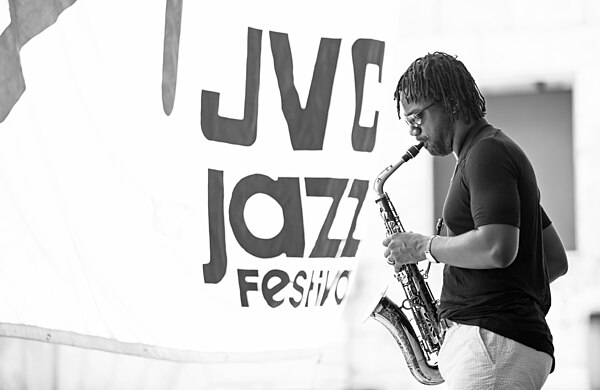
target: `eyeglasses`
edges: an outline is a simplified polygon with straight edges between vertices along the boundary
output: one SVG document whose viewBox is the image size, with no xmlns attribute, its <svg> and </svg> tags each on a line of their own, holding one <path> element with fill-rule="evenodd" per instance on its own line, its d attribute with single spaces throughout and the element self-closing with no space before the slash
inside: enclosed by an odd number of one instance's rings
<svg viewBox="0 0 600 390">
<path fill-rule="evenodd" d="M 423 112 L 436 103 L 434 102 L 433 102 L 427 106 L 419 111 L 415 113 L 409 115 L 405 117 L 405 120 L 408 125 L 412 127 L 418 127 L 421 125 L 422 121 L 422 116 Z"/>
</svg>

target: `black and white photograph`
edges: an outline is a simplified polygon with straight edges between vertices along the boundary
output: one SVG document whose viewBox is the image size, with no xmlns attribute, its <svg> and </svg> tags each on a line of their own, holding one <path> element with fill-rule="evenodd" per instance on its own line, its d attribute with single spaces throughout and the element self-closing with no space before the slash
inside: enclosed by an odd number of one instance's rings
<svg viewBox="0 0 600 390">
<path fill-rule="evenodd" d="M 600 117 L 598 110 L 600 83 L 600 2 L 593 0 L 462 0 L 284 1 L 0 0 L 0 390 L 600 390 L 600 246 L 595 242 L 600 219 Z"/>
</svg>

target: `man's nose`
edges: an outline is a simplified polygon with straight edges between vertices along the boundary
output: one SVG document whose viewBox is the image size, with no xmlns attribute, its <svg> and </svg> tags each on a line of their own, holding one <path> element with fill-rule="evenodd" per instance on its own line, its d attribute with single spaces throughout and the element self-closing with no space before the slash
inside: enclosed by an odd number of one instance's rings
<svg viewBox="0 0 600 390">
<path fill-rule="evenodd" d="M 421 134 L 421 128 L 419 127 L 412 127 L 411 125 L 409 132 L 411 136 L 417 136 Z"/>
</svg>

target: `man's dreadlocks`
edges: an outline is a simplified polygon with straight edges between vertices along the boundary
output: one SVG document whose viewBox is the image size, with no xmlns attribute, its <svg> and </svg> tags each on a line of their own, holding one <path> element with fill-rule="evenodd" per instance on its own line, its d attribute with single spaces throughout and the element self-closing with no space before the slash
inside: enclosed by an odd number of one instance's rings
<svg viewBox="0 0 600 390">
<path fill-rule="evenodd" d="M 407 101 L 411 102 L 431 99 L 436 102 L 441 103 L 446 111 L 452 113 L 452 121 L 456 120 L 460 113 L 464 121 L 477 120 L 485 116 L 486 111 L 485 100 L 471 75 L 462 62 L 452 56 L 442 52 L 434 52 L 414 61 L 400 78 L 394 96 L 397 102 L 398 115 L 401 116 L 400 94 L 403 93 Z"/>
</svg>

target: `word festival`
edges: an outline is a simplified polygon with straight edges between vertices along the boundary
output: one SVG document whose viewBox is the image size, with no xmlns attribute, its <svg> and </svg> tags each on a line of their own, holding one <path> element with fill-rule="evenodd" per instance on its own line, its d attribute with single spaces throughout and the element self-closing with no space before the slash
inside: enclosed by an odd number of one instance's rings
<svg viewBox="0 0 600 390">
<path fill-rule="evenodd" d="M 304 270 L 299 271 L 292 277 L 285 270 L 274 269 L 268 271 L 263 277 L 260 283 L 262 297 L 267 304 L 273 308 L 281 306 L 286 300 L 293 308 L 315 306 L 324 306 L 329 301 L 339 305 L 345 298 L 349 282 L 350 270 L 322 271 L 310 271 L 310 275 Z M 259 285 L 256 281 L 261 280 L 260 270 L 246 269 L 238 269 L 238 276 L 240 292 L 240 299 L 242 307 L 250 306 L 248 295 L 250 291 L 258 292 Z M 291 287 L 294 291 L 288 292 Z"/>
</svg>

